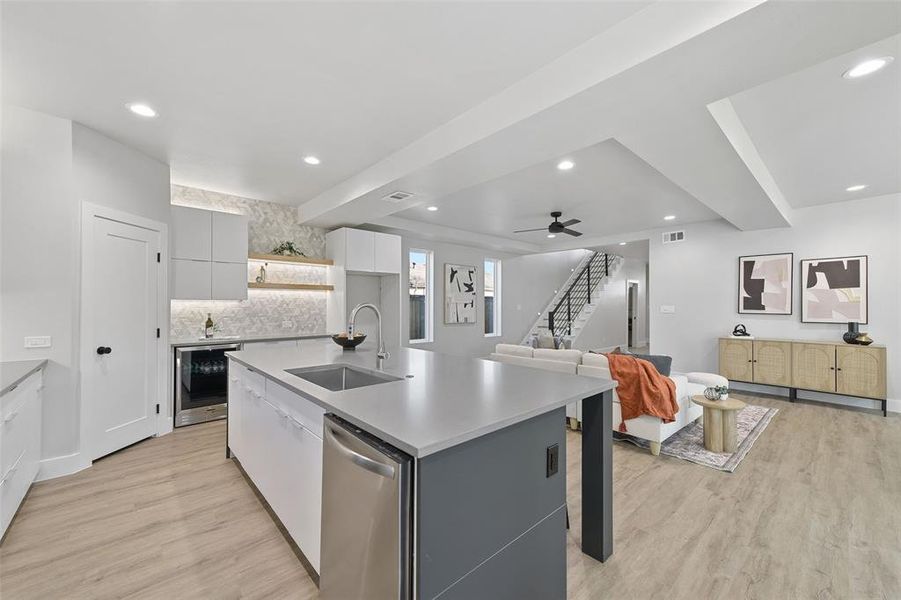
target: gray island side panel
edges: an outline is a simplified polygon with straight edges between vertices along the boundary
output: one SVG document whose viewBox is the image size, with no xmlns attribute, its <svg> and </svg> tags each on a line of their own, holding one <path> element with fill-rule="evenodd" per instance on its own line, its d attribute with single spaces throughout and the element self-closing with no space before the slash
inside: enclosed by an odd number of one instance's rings
<svg viewBox="0 0 901 600">
<path fill-rule="evenodd" d="M 566 543 L 565 536 L 566 486 L 565 408 L 560 408 L 419 460 L 417 464 L 417 579 L 420 598 L 522 598 L 563 599 L 566 594 Z M 547 449 L 554 446 L 558 449 L 557 472 L 547 477 Z"/>
</svg>

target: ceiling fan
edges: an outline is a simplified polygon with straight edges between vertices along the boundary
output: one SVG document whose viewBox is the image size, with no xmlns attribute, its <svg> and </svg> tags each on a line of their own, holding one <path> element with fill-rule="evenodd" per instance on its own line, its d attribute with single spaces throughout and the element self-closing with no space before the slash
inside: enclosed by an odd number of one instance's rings
<svg viewBox="0 0 901 600">
<path fill-rule="evenodd" d="M 558 219 L 562 216 L 562 211 L 555 211 L 550 213 L 550 216 L 554 218 L 554 221 L 545 228 L 541 228 L 521 230 L 514 231 L 514 233 L 518 233 L 542 231 L 546 231 L 550 234 L 564 233 L 576 237 L 581 236 L 582 233 L 568 228 L 571 226 L 582 222 L 578 219 L 571 219 L 561 223 Z"/>
</svg>

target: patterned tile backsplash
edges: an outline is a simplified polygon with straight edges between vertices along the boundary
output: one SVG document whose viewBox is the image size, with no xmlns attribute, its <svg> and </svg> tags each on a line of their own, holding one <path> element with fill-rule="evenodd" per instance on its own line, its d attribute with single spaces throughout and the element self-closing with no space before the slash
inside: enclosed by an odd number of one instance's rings
<svg viewBox="0 0 901 600">
<path fill-rule="evenodd" d="M 171 300 L 170 335 L 172 339 L 187 339 L 202 336 L 207 313 L 211 313 L 221 335 L 264 336 L 278 336 L 326 333 L 327 291 L 248 290 L 248 300 L 241 301 Z M 297 219 L 297 209 L 290 206 L 238 197 L 205 190 L 174 185 L 171 189 L 172 204 L 249 215 L 249 251 L 267 253 L 283 241 L 291 240 L 309 257 L 325 257 L 325 230 L 300 224 Z M 266 267 L 266 282 L 326 283 L 326 267 L 269 263 Z M 248 281 L 255 280 L 263 263 L 251 260 L 248 264 Z"/>
</svg>

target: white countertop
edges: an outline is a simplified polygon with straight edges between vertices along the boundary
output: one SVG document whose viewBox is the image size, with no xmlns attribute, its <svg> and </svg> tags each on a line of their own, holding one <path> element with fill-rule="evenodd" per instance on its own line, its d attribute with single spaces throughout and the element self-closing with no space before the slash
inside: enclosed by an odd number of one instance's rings
<svg viewBox="0 0 901 600">
<path fill-rule="evenodd" d="M 256 348 L 228 353 L 229 357 L 275 381 L 415 457 L 423 457 L 611 389 L 617 385 L 612 380 L 551 372 L 476 358 L 459 357 L 410 348 L 391 348 L 391 357 L 378 366 L 374 344 L 366 342 L 354 351 L 345 351 L 329 339 L 309 344 L 304 348 Z M 405 379 L 339 392 L 333 392 L 288 373 L 286 369 L 324 365 L 344 364 L 397 376 Z"/>
<path fill-rule="evenodd" d="M 0 397 L 13 389 L 20 383 L 33 373 L 44 367 L 47 363 L 47 359 L 34 359 L 36 360 L 14 361 L 8 361 L 0 363 Z"/>
<path fill-rule="evenodd" d="M 214 345 L 234 343 L 245 343 L 288 340 L 313 339 L 328 338 L 328 334 L 306 334 L 302 335 L 258 335 L 222 336 L 210 338 L 199 337 L 193 338 L 170 338 L 169 345 L 173 347 Z"/>
</svg>

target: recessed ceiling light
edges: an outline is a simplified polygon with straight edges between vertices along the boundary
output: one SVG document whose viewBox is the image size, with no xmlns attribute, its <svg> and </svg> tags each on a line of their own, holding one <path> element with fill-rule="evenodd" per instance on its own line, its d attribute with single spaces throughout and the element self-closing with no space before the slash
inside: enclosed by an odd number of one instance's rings
<svg viewBox="0 0 901 600">
<path fill-rule="evenodd" d="M 547 238 L 551 238 L 552 239 L 556 237 L 556 235 L 552 233 L 548 233 L 550 234 L 547 234 Z"/>
<path fill-rule="evenodd" d="M 622 246 L 623 246 L 627 245 L 627 242 L 620 242 L 619 245 Z"/>
<path fill-rule="evenodd" d="M 894 60 L 892 56 L 883 56 L 885 57 L 874 58 L 863 61 L 845 72 L 842 76 L 847 79 L 852 79 L 862 77 L 877 72 L 889 64 Z"/>
<path fill-rule="evenodd" d="M 303 160 L 306 164 L 311 165 L 319 165 L 321 162 L 319 158 L 315 156 L 312 155 L 308 155 L 303 158 Z"/>
<path fill-rule="evenodd" d="M 669 221 L 676 219 L 676 216 L 674 215 L 668 215 L 664 217 L 664 220 Z"/>
<path fill-rule="evenodd" d="M 157 113 L 154 109 L 147 105 L 142 103 L 133 103 L 128 105 L 129 110 L 133 113 L 139 116 L 147 118 L 152 118 L 157 116 Z"/>
<path fill-rule="evenodd" d="M 433 212 L 437 211 L 439 207 L 435 206 L 428 206 L 427 209 L 428 211 Z"/>
<path fill-rule="evenodd" d="M 857 185 L 853 185 L 849 187 L 846 188 L 846 191 L 850 192 L 854 192 L 863 190 L 863 189 L 867 188 L 867 185 L 863 184 L 859 184 Z"/>
<path fill-rule="evenodd" d="M 571 170 L 574 166 L 574 162 L 570 160 L 563 160 L 558 163 L 557 168 L 560 170 Z"/>
</svg>

